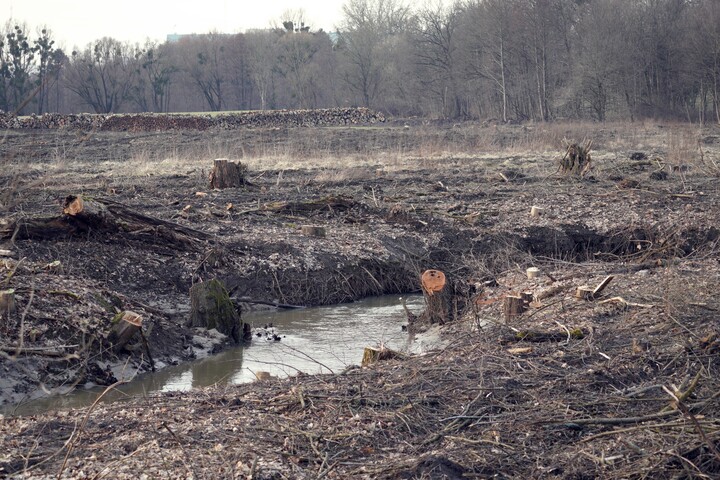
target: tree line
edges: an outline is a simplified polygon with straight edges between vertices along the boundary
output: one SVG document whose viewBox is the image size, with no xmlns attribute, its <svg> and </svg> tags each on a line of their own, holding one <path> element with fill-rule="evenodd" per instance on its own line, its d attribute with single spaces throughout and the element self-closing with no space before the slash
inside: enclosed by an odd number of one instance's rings
<svg viewBox="0 0 720 480">
<path fill-rule="evenodd" d="M 235 34 L 214 33 L 169 37 L 164 43 L 133 44 L 105 37 L 69 53 L 56 47 L 49 26 L 31 37 L 25 24 L 7 22 L 0 43 L 0 110 L 24 114 L 50 112 L 172 112 L 365 106 L 393 115 L 456 119 L 475 118 L 506 122 L 535 120 L 672 118 L 696 122 L 720 121 L 720 0 L 461 0 L 413 6 L 403 0 L 347 0 L 343 7 L 343 18 L 335 33 L 316 30 L 298 13 L 286 16 L 278 27 Z"/>
</svg>

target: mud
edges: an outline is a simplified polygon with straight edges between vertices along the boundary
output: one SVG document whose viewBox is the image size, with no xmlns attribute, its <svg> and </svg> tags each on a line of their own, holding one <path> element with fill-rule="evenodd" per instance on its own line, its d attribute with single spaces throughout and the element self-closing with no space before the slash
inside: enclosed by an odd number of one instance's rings
<svg viewBox="0 0 720 480">
<path fill-rule="evenodd" d="M 299 305 L 319 305 L 350 301 L 370 295 L 418 291 L 418 275 L 427 268 L 441 269 L 483 296 L 456 335 L 471 335 L 479 317 L 498 319 L 502 295 L 521 289 L 525 267 L 553 263 L 553 280 L 589 283 L 608 271 L 627 276 L 681 263 L 689 285 L 707 285 L 717 272 L 719 147 L 711 140 L 718 132 L 682 126 L 603 127 L 594 129 L 593 172 L 584 180 L 555 174 L 563 135 L 588 135 L 578 128 L 420 125 L 402 123 L 370 128 L 247 129 L 230 132 L 177 132 L 132 134 L 125 132 L 6 131 L 0 152 L 4 159 L 2 206 L 6 222 L 21 216 L 57 215 L 64 196 L 77 193 L 119 202 L 139 212 L 210 234 L 212 239 L 170 245 L 158 231 L 106 234 L 91 232 L 81 237 L 7 241 L 12 256 L 1 259 L 7 279 L 2 286 L 17 291 L 17 315 L 1 326 L 5 347 L 2 399 L 7 402 L 39 394 L 43 390 L 92 382 L 109 384 L 108 365 L 128 364 L 141 371 L 150 367 L 140 350 L 114 356 L 103 342 L 113 310 L 126 308 L 146 315 L 151 350 L 156 360 L 170 365 L 197 356 L 196 333 L 183 327 L 188 305 L 187 291 L 193 282 L 220 277 L 236 296 Z M 249 164 L 251 188 L 209 191 L 207 177 L 213 159 L 221 156 Z M 435 470 L 452 479 L 471 470 L 467 459 L 425 452 L 400 473 L 409 478 Z M 494 415 L 516 404 L 528 408 L 524 394 L 514 386 L 516 371 L 504 379 L 508 397 L 484 414 Z M 276 478 L 310 470 L 329 475 L 332 458 L 302 461 Z M 697 301 L 710 309 L 692 309 L 693 322 L 709 324 L 717 301 L 704 297 Z M 669 299 L 682 282 L 645 285 L 648 295 Z M 303 236 L 302 225 L 325 226 L 326 238 Z M 469 411 L 449 398 L 440 416 Z M 374 477 L 386 470 L 361 471 L 336 466 L 330 470 Z M 617 323 L 619 312 L 592 313 L 590 329 L 606 314 Z M 245 389 L 222 397 L 243 403 Z M 470 357 L 462 343 L 450 358 Z M 421 408 L 428 415 L 440 404 L 429 402 Z M 543 208 L 540 217 L 530 217 L 531 205 Z M 4 468 L 16 471 L 22 466 L 11 461 Z M 631 292 L 635 285 L 630 281 L 619 294 Z M 39 354 L 41 348 L 52 348 L 53 356 Z M 631 160 L 639 150 L 648 159 Z M 493 337 L 477 337 L 479 342 L 493 342 Z M 435 427 L 420 428 L 429 435 Z M 522 472 L 516 464 L 509 471 Z"/>
</svg>

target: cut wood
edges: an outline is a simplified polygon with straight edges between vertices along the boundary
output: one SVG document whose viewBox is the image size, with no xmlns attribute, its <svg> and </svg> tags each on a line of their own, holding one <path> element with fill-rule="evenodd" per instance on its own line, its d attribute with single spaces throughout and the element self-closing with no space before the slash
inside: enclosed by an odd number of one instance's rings
<svg viewBox="0 0 720 480">
<path fill-rule="evenodd" d="M 528 279 L 533 279 L 537 278 L 540 274 L 540 269 L 536 267 L 531 267 L 527 268 L 526 273 Z"/>
<path fill-rule="evenodd" d="M 421 281 L 423 289 L 427 294 L 431 296 L 437 292 L 441 292 L 445 286 L 446 281 L 445 274 L 438 270 L 428 270 L 423 273 L 421 277 Z"/>
<path fill-rule="evenodd" d="M 256 371 L 254 374 L 256 378 L 257 381 L 264 381 L 269 380 L 274 377 L 268 372 L 266 371 Z"/>
<path fill-rule="evenodd" d="M 543 208 L 536 206 L 532 206 L 531 209 L 531 216 L 534 217 L 539 217 L 542 215 L 543 209 Z"/>
<path fill-rule="evenodd" d="M 600 294 L 614 278 L 614 276 L 610 275 L 608 276 L 607 276 L 597 285 L 593 291 L 593 298 L 597 298 Z"/>
<path fill-rule="evenodd" d="M 106 206 L 103 204 L 94 200 L 75 195 L 70 195 L 65 198 L 62 212 L 66 215 L 79 219 L 89 226 L 93 226 L 97 228 L 102 227 L 106 228 L 111 226 L 113 230 L 119 227 L 113 222 L 108 222 L 110 215 Z"/>
<path fill-rule="evenodd" d="M 14 289 L 8 289 L 0 291 L 0 317 L 7 319 L 14 315 L 16 310 L 15 303 L 15 293 Z"/>
<path fill-rule="evenodd" d="M 116 353 L 122 350 L 128 343 L 142 328 L 142 316 L 132 311 L 123 311 L 114 316 L 112 321 L 113 326 L 108 338 L 113 347 L 113 349 Z"/>
<path fill-rule="evenodd" d="M 576 288 L 575 297 L 582 300 L 588 300 L 588 301 L 596 299 L 612 280 L 615 276 L 609 275 L 604 278 L 595 288 L 586 285 L 582 285 Z"/>
<path fill-rule="evenodd" d="M 324 227 L 319 226 L 303 225 L 301 227 L 301 231 L 304 235 L 316 237 L 326 237 L 326 231 Z"/>
<path fill-rule="evenodd" d="M 583 285 L 578 287 L 577 288 L 575 294 L 575 298 L 582 300 L 588 300 L 588 301 L 593 299 L 593 294 L 594 290 L 591 286 Z"/>
<path fill-rule="evenodd" d="M 242 323 L 239 315 L 223 283 L 216 279 L 206 282 L 197 283 L 190 288 L 191 311 L 187 326 L 194 327 L 202 327 L 208 329 L 216 329 L 239 343 L 242 335 Z"/>
<path fill-rule="evenodd" d="M 194 242 L 210 238 L 209 234 L 187 227 L 136 212 L 131 207 L 108 199 L 92 198 L 69 194 L 64 200 L 61 215 L 50 217 L 20 218 L 10 221 L 0 221 L 0 239 L 54 239 L 78 236 L 86 236 L 88 232 L 109 233 L 127 233 L 135 235 L 144 235 L 153 242 L 162 242 L 164 246 L 187 247 L 198 248 Z"/>
<path fill-rule="evenodd" d="M 526 309 L 529 304 L 533 302 L 534 298 L 534 295 L 532 291 L 522 291 L 520 295 L 522 298 Z"/>
<path fill-rule="evenodd" d="M 377 348 L 373 347 L 365 347 L 364 351 L 361 366 L 367 366 L 378 361 L 399 358 L 403 358 L 403 355 L 398 352 L 392 350 L 384 347 Z"/>
<path fill-rule="evenodd" d="M 507 352 L 514 355 L 521 354 L 531 353 L 533 351 L 533 347 L 512 347 L 514 348 L 507 349 Z"/>
<path fill-rule="evenodd" d="M 618 296 L 619 297 L 614 297 L 598 302 L 598 304 L 614 303 L 618 303 L 626 307 L 650 308 L 654 308 L 656 306 L 652 304 L 644 304 L 629 302 L 623 298 Z"/>
<path fill-rule="evenodd" d="M 522 296 L 510 295 L 505 297 L 503 306 L 504 316 L 505 321 L 508 322 L 521 315 L 525 311 L 526 307 L 525 301 Z"/>
<path fill-rule="evenodd" d="M 450 288 L 446 288 L 446 278 L 444 273 L 438 270 L 426 270 L 421 277 L 421 284 L 424 296 L 426 309 L 421 316 L 421 320 L 431 324 L 444 324 L 453 318 L 452 311 L 452 293 Z"/>
<path fill-rule="evenodd" d="M 248 184 L 245 178 L 247 172 L 247 168 L 244 164 L 232 162 L 226 159 L 215 159 L 214 166 L 210 176 L 210 188 L 219 189 L 241 187 Z"/>
</svg>

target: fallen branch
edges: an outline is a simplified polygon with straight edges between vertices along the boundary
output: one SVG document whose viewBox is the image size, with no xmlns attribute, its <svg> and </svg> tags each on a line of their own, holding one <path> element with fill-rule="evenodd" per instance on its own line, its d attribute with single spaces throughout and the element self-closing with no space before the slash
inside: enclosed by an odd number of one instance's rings
<svg viewBox="0 0 720 480">
<path fill-rule="evenodd" d="M 632 307 L 645 308 L 653 308 L 656 306 L 652 304 L 643 304 L 631 302 L 626 301 L 624 298 L 617 296 L 598 302 L 598 304 L 604 304 L 613 302 L 622 304 L 626 308 Z"/>
<path fill-rule="evenodd" d="M 501 339 L 501 344 L 504 344 L 523 341 L 536 343 L 547 342 L 558 342 L 573 339 L 579 340 L 585 337 L 586 332 L 579 328 L 575 328 L 564 332 L 550 332 L 528 331 L 518 331 L 515 335 Z"/>
<path fill-rule="evenodd" d="M 240 297 L 232 299 L 236 302 L 264 305 L 273 306 L 278 308 L 287 309 L 301 309 L 306 308 L 305 306 L 288 304 L 271 301 L 257 300 L 252 299 L 248 297 Z"/>
</svg>

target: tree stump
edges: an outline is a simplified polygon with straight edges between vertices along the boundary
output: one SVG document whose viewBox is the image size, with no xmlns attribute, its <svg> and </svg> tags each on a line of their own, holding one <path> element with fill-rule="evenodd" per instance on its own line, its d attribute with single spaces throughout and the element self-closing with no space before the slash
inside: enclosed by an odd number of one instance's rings
<svg viewBox="0 0 720 480">
<path fill-rule="evenodd" d="M 423 314 L 423 319 L 428 320 L 430 324 L 444 324 L 452 318 L 451 313 L 452 301 L 450 288 L 446 288 L 446 278 L 444 272 L 437 270 L 426 270 L 421 277 L 421 282 L 426 308 Z"/>
<path fill-rule="evenodd" d="M 402 358 L 402 354 L 400 353 L 384 347 L 377 348 L 373 347 L 365 347 L 361 364 L 363 367 L 379 361 L 397 358 Z"/>
<path fill-rule="evenodd" d="M 231 338 L 237 343 L 241 341 L 243 328 L 239 315 L 224 285 L 217 278 L 207 282 L 197 283 L 190 288 L 191 309 L 190 316 L 187 326 L 193 327 L 214 328 Z"/>
<path fill-rule="evenodd" d="M 113 346 L 113 350 L 117 353 L 121 351 L 129 342 L 142 328 L 142 316 L 132 311 L 124 311 L 116 314 L 112 321 L 113 327 L 108 337 Z"/>
<path fill-rule="evenodd" d="M 520 295 L 522 298 L 526 309 L 529 304 L 533 302 L 534 298 L 534 295 L 532 291 L 522 291 Z"/>
<path fill-rule="evenodd" d="M 246 184 L 245 176 L 247 172 L 247 168 L 244 164 L 240 163 L 231 162 L 226 159 L 215 159 L 213 170 L 210 175 L 210 187 L 216 189 L 222 189 L 227 188 L 240 187 Z"/>
<path fill-rule="evenodd" d="M 8 319 L 15 314 L 16 307 L 15 306 L 15 300 L 14 289 L 9 289 L 0 291 L 0 318 Z"/>
<path fill-rule="evenodd" d="M 587 140 L 584 144 L 570 143 L 566 143 L 566 151 L 560 163 L 561 163 L 560 168 L 564 174 L 574 173 L 578 174 L 582 177 L 592 168 L 590 152 L 592 144 L 592 140 Z"/>
<path fill-rule="evenodd" d="M 582 300 L 592 300 L 594 297 L 594 290 L 591 286 L 583 285 L 576 288 L 575 297 Z"/>
<path fill-rule="evenodd" d="M 526 308 L 526 304 L 524 298 L 521 296 L 511 295 L 505 296 L 503 308 L 504 312 L 504 318 L 506 322 L 510 322 L 516 317 L 520 316 L 524 312 Z"/>
<path fill-rule="evenodd" d="M 81 196 L 72 195 L 68 195 L 65 199 L 63 207 L 63 214 L 73 217 L 81 221 L 89 226 L 100 227 L 106 227 L 111 224 L 114 226 L 113 222 L 108 222 L 112 216 L 105 205 L 103 204 Z"/>
</svg>

